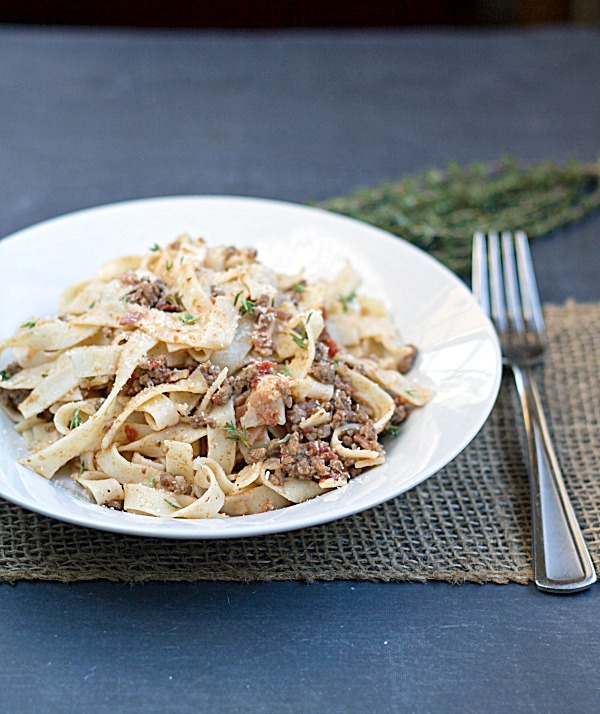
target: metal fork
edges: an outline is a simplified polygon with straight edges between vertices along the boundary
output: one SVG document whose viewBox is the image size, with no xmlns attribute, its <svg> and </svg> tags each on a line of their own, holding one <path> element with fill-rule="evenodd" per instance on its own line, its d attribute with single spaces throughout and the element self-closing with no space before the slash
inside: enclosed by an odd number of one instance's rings
<svg viewBox="0 0 600 714">
<path fill-rule="evenodd" d="M 501 234 L 476 232 L 473 238 L 472 276 L 473 290 L 486 314 L 492 319 L 500 339 L 504 364 L 512 369 L 522 408 L 527 439 L 532 512 L 534 578 L 538 589 L 552 593 L 573 593 L 586 589 L 596 581 L 596 573 L 566 490 L 557 457 L 553 448 L 532 367 L 542 362 L 545 345 L 545 329 L 527 237 L 523 230 L 512 234 L 506 231 Z"/>
</svg>

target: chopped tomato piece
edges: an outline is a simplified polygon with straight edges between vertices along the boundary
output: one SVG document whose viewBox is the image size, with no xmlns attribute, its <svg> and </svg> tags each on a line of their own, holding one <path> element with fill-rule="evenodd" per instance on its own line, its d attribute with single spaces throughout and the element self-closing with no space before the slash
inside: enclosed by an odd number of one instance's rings
<svg viewBox="0 0 600 714">
<path fill-rule="evenodd" d="M 124 429 L 125 435 L 128 441 L 131 442 L 135 441 L 138 437 L 138 434 L 135 428 L 131 427 L 130 425 L 126 425 Z"/>
<path fill-rule="evenodd" d="M 330 338 L 323 341 L 327 345 L 328 349 L 328 353 L 329 357 L 333 359 L 338 352 L 339 352 L 339 348 L 336 343 L 333 339 Z"/>
</svg>

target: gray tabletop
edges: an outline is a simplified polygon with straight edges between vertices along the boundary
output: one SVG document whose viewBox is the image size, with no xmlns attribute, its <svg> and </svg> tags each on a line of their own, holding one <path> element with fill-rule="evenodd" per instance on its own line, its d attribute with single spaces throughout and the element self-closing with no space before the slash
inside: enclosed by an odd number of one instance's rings
<svg viewBox="0 0 600 714">
<path fill-rule="evenodd" d="M 303 202 L 349 192 L 353 188 L 447 162 L 495 159 L 506 151 L 525 159 L 595 159 L 600 147 L 600 34 L 589 31 L 560 29 L 529 31 L 202 34 L 0 28 L 0 235 L 71 210 L 134 197 L 195 193 L 255 195 Z M 244 712 L 597 712 L 598 689 L 600 589 L 565 598 L 538 594 L 533 587 L 350 583 L 178 584 L 121 585 L 96 581 L 67 586 L 50 582 L 0 586 L 1 712 L 239 711 Z M 600 300 L 600 252 L 596 248 L 600 215 L 535 243 L 534 252 L 543 300 Z"/>
</svg>

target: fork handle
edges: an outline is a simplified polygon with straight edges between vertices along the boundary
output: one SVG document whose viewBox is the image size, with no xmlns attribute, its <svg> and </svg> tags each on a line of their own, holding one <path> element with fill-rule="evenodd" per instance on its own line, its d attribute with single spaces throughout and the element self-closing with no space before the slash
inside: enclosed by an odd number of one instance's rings
<svg viewBox="0 0 600 714">
<path fill-rule="evenodd" d="M 529 473 L 532 507 L 532 528 L 535 583 L 540 590 L 553 593 L 574 593 L 586 589 L 596 581 L 596 575 L 592 561 L 569 498 L 557 458 L 552 445 L 536 382 L 530 367 L 512 367 L 522 407 L 527 436 Z"/>
</svg>

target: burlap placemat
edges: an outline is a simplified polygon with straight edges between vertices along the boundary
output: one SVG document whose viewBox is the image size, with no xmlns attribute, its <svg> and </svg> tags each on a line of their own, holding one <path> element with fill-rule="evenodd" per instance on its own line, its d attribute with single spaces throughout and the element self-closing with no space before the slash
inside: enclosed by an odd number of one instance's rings
<svg viewBox="0 0 600 714">
<path fill-rule="evenodd" d="M 427 580 L 527 583 L 532 577 L 530 546 L 529 495 L 517 401 L 510 379 L 506 381 L 490 420 L 469 447 L 445 469 L 416 488 L 382 506 L 331 524 L 292 533 L 230 541 L 171 541 L 114 535 L 53 521 L 0 500 L 0 580 L 56 580 L 66 582 L 101 578 L 125 581 L 223 580 L 242 581 L 359 579 L 384 581 Z M 596 565 L 600 562 L 600 305 L 573 305 L 545 307 L 549 336 L 549 351 L 541 384 L 556 448 L 579 519 Z"/>
</svg>

